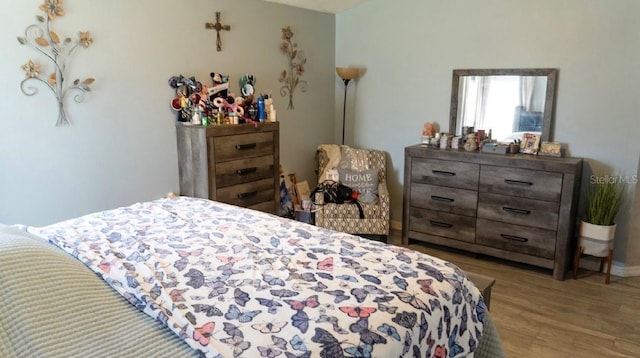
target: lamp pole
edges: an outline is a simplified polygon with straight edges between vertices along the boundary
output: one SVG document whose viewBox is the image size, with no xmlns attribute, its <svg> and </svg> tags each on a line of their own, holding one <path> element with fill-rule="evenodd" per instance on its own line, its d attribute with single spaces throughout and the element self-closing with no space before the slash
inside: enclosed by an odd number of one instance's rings
<svg viewBox="0 0 640 358">
<path fill-rule="evenodd" d="M 343 79 L 344 85 L 345 87 L 344 92 L 343 107 L 343 111 L 342 132 L 342 145 L 344 145 L 345 141 L 345 134 L 346 114 L 346 103 L 347 93 L 348 83 L 349 83 L 351 79 Z"/>
<path fill-rule="evenodd" d="M 345 138 L 346 116 L 346 104 L 348 85 L 351 79 L 353 79 L 357 77 L 359 73 L 359 69 L 352 67 L 337 67 L 336 72 L 341 79 L 343 80 L 344 84 L 343 112 L 342 131 L 342 145 L 346 144 L 345 143 Z"/>
</svg>

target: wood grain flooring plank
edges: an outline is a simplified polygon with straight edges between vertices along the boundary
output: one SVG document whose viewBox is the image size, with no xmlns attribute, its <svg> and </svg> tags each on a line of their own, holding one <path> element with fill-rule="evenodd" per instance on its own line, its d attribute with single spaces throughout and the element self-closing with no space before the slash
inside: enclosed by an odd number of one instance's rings
<svg viewBox="0 0 640 358">
<path fill-rule="evenodd" d="M 491 297 L 491 315 L 500 334 L 508 357 L 536 358 L 575 357 L 585 358 L 598 357 L 627 357 L 640 358 L 640 277 L 612 277 L 609 286 L 604 283 L 604 274 L 581 269 L 577 281 L 569 273 L 564 281 L 553 280 L 552 271 L 535 267 L 427 244 L 418 243 L 407 246 L 413 249 L 452 262 L 464 270 L 496 278 Z M 400 233 L 393 230 L 389 242 L 400 247 L 401 243 Z"/>
</svg>

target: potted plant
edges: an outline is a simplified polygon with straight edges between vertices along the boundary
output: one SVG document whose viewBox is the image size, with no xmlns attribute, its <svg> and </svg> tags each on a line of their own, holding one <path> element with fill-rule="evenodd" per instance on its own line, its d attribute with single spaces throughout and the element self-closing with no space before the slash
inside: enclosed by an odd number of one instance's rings
<svg viewBox="0 0 640 358">
<path fill-rule="evenodd" d="M 620 176 L 602 175 L 593 175 L 590 180 L 590 185 L 586 191 L 587 209 L 586 215 L 580 224 L 579 246 L 583 248 L 583 253 L 594 256 L 603 257 L 609 256 L 609 252 L 613 247 L 613 242 L 616 228 L 615 219 L 622 203 L 623 199 L 624 184 Z"/>
</svg>

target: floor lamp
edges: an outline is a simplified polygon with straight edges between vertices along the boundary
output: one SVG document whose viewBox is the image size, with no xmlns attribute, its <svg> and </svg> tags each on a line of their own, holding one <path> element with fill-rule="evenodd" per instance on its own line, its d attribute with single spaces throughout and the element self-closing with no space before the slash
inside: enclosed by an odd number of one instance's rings
<svg viewBox="0 0 640 358">
<path fill-rule="evenodd" d="M 337 67 L 336 70 L 337 75 L 343 80 L 344 84 L 344 91 L 343 110 L 342 133 L 342 146 L 345 142 L 345 134 L 346 112 L 346 101 L 348 84 L 350 81 L 358 76 L 358 69 L 351 67 Z"/>
</svg>

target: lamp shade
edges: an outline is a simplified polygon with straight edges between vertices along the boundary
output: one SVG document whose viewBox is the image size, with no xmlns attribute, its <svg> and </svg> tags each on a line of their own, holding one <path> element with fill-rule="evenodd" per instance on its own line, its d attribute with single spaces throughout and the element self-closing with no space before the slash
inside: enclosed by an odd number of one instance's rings
<svg viewBox="0 0 640 358">
<path fill-rule="evenodd" d="M 357 77 L 359 73 L 358 69 L 353 67 L 336 67 L 336 72 L 341 79 L 345 80 L 349 80 L 353 79 Z"/>
</svg>

